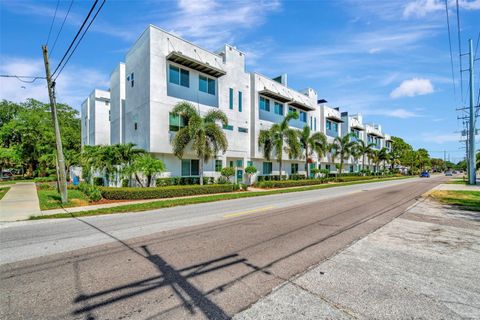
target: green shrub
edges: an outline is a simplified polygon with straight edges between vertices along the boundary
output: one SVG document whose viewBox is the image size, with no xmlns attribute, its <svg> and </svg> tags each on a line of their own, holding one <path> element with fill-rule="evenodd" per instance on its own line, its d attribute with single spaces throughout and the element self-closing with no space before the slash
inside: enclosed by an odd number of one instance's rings
<svg viewBox="0 0 480 320">
<path fill-rule="evenodd" d="M 222 167 L 220 174 L 228 180 L 233 176 L 235 175 L 235 169 L 232 167 L 224 167 L 223 169 Z"/>
<path fill-rule="evenodd" d="M 123 179 L 121 184 L 123 188 L 124 187 L 128 187 L 129 183 L 129 179 Z"/>
<path fill-rule="evenodd" d="M 258 182 L 267 181 L 279 181 L 279 176 L 277 175 L 261 175 L 257 177 Z M 282 175 L 281 178 L 281 180 L 286 180 L 287 178 L 287 176 L 286 175 Z"/>
<path fill-rule="evenodd" d="M 104 182 L 104 181 L 103 177 L 94 177 L 93 180 L 93 184 L 96 186 L 103 186 Z"/>
<path fill-rule="evenodd" d="M 156 179 L 156 186 L 159 187 L 164 186 L 185 185 L 199 185 L 200 183 L 200 178 L 198 177 L 170 177 L 168 178 L 160 178 Z M 214 184 L 215 182 L 215 178 L 213 177 L 204 177 L 204 184 Z"/>
<path fill-rule="evenodd" d="M 306 179 L 306 175 L 304 174 L 292 174 L 289 176 L 289 180 L 301 180 Z"/>
<path fill-rule="evenodd" d="M 230 181 L 226 178 L 222 176 L 220 176 L 217 180 L 217 184 L 230 184 Z"/>
<path fill-rule="evenodd" d="M 97 186 L 94 186 L 83 182 L 78 185 L 78 189 L 82 192 L 92 201 L 98 201 L 102 199 L 102 194 L 100 190 Z"/>
<path fill-rule="evenodd" d="M 207 194 L 230 192 L 234 191 L 235 187 L 231 184 L 217 185 L 206 185 L 202 186 L 198 185 L 186 186 L 171 186 L 148 188 L 122 188 L 104 187 L 100 188 L 103 198 L 110 200 L 126 200 L 149 199 L 166 198 Z"/>
<path fill-rule="evenodd" d="M 37 188 L 41 190 L 54 190 L 55 188 L 56 187 L 47 183 L 42 183 L 37 185 Z"/>
<path fill-rule="evenodd" d="M 51 176 L 47 177 L 38 177 L 33 179 L 35 183 L 36 182 L 40 183 L 43 182 L 52 182 L 57 180 L 56 176 Z"/>
<path fill-rule="evenodd" d="M 306 180 L 293 180 L 271 181 L 264 181 L 256 183 L 255 186 L 261 188 L 284 188 L 291 187 L 304 186 L 322 184 L 323 182 L 322 180 L 318 179 L 310 179 Z"/>
<path fill-rule="evenodd" d="M 248 191 L 248 185 L 246 184 L 241 184 L 241 189 L 244 191 Z"/>
</svg>

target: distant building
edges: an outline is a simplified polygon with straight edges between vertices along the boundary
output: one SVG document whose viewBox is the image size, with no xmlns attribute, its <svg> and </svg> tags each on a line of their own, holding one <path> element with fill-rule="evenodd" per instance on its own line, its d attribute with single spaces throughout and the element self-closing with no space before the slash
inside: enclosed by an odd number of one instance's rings
<svg viewBox="0 0 480 320">
<path fill-rule="evenodd" d="M 82 146 L 87 145 L 108 145 L 111 143 L 110 138 L 110 93 L 106 91 L 95 89 L 81 105 L 81 142 Z"/>
</svg>

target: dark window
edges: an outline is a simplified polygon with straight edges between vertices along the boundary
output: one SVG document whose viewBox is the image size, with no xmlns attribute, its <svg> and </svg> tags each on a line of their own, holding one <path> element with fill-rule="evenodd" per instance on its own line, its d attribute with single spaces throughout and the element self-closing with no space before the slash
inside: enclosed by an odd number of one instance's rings
<svg viewBox="0 0 480 320">
<path fill-rule="evenodd" d="M 223 129 L 232 131 L 233 130 L 233 126 L 231 125 L 223 125 L 223 127 L 222 125 Z"/>
<path fill-rule="evenodd" d="M 233 96 L 234 92 L 232 88 L 229 88 L 229 109 L 233 110 Z"/>
<path fill-rule="evenodd" d="M 291 166 L 291 174 L 297 174 L 298 172 L 298 163 L 292 163 Z"/>
<path fill-rule="evenodd" d="M 242 112 L 243 106 L 243 100 L 242 93 L 240 90 L 238 93 L 238 108 L 239 112 Z"/>
<path fill-rule="evenodd" d="M 172 65 L 169 65 L 169 82 L 175 84 L 180 85 L 185 87 L 189 87 L 189 71 Z"/>
<path fill-rule="evenodd" d="M 307 121 L 307 116 L 306 112 L 302 111 L 300 111 L 300 113 L 299 117 L 300 121 L 301 121 L 306 123 Z"/>
<path fill-rule="evenodd" d="M 238 131 L 244 133 L 248 133 L 248 129 L 247 128 L 239 127 L 238 126 Z"/>
<path fill-rule="evenodd" d="M 134 130 L 137 130 L 138 126 L 136 121 L 134 124 Z"/>
<path fill-rule="evenodd" d="M 215 160 L 215 170 L 216 172 L 220 172 L 222 168 L 222 160 Z"/>
<path fill-rule="evenodd" d="M 263 162 L 263 174 L 272 174 L 272 162 Z"/>
<path fill-rule="evenodd" d="M 260 97 L 259 103 L 260 105 L 260 109 L 263 110 L 264 110 L 269 112 L 270 110 L 270 100 L 263 97 Z"/>
<path fill-rule="evenodd" d="M 276 102 L 274 102 L 274 113 L 280 115 L 284 116 L 284 105 L 280 103 Z"/>
<path fill-rule="evenodd" d="M 204 76 L 200 75 L 199 78 L 199 89 L 200 91 L 214 95 L 215 95 L 215 89 L 216 81 L 213 79 L 208 78 Z"/>
</svg>

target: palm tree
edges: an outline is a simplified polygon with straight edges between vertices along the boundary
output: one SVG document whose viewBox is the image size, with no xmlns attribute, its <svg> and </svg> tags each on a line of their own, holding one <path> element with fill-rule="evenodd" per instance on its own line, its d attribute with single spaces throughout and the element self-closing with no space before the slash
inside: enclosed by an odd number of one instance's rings
<svg viewBox="0 0 480 320">
<path fill-rule="evenodd" d="M 328 150 L 328 145 L 326 136 L 320 132 L 316 132 L 311 135 L 311 130 L 309 126 L 304 126 L 303 130 L 299 134 L 299 139 L 301 146 L 304 150 L 305 154 L 305 158 L 307 177 L 308 179 L 310 176 L 310 170 L 308 162 L 308 158 L 315 152 L 319 158 L 323 157 Z"/>
<path fill-rule="evenodd" d="M 369 156 L 371 160 L 374 164 L 374 169 L 376 173 L 379 171 L 379 165 L 382 160 L 381 155 L 379 150 L 372 150 Z"/>
<path fill-rule="evenodd" d="M 209 111 L 202 117 L 199 112 L 189 102 L 180 102 L 172 110 L 172 115 L 180 116 L 185 120 L 186 126 L 180 129 L 176 134 L 172 142 L 173 150 L 174 154 L 181 159 L 187 147 L 190 143 L 192 148 L 199 160 L 199 166 L 200 184 L 203 185 L 203 179 L 204 163 L 209 161 L 211 158 L 216 156 L 219 151 L 225 152 L 228 147 L 228 141 L 222 129 L 216 122 L 220 121 L 224 127 L 228 125 L 228 119 L 225 113 L 219 110 L 214 109 Z"/>
<path fill-rule="evenodd" d="M 389 156 L 388 149 L 384 147 L 379 152 L 379 159 L 382 163 L 383 160 L 383 169 L 385 172 L 386 166 L 386 161 L 388 160 Z"/>
<path fill-rule="evenodd" d="M 343 137 L 336 137 L 330 146 L 330 150 L 332 154 L 333 162 L 338 157 L 340 157 L 340 161 L 339 174 L 342 174 L 343 165 L 345 160 L 348 160 L 356 143 L 356 142 L 350 140 L 352 135 L 348 134 Z"/>
<path fill-rule="evenodd" d="M 356 143 L 356 147 L 355 147 L 362 157 L 362 172 L 365 168 L 365 158 L 370 155 L 373 149 L 372 148 L 376 145 L 373 143 L 368 143 L 370 144 L 364 143 L 366 142 L 362 140 L 358 140 Z"/>
<path fill-rule="evenodd" d="M 146 177 L 146 182 L 145 187 L 149 187 L 150 187 L 152 179 L 156 174 L 165 171 L 165 167 L 164 162 L 160 160 L 155 158 L 149 154 L 145 154 L 135 158 L 131 165 L 130 165 L 125 169 L 130 175 L 133 174 L 141 187 L 144 187 L 143 183 L 138 176 L 138 173 L 144 174 L 142 175 Z"/>
<path fill-rule="evenodd" d="M 284 118 L 281 123 L 276 123 L 268 130 L 264 130 L 260 132 L 258 140 L 259 145 L 263 148 L 264 157 L 268 160 L 270 160 L 272 152 L 274 153 L 276 159 L 279 163 L 279 180 L 281 180 L 282 172 L 283 152 L 285 151 L 288 155 L 290 159 L 300 156 L 300 144 L 298 140 L 298 134 L 296 130 L 290 128 L 288 123 L 292 119 L 298 119 L 298 113 L 294 112 L 290 112 Z"/>
<path fill-rule="evenodd" d="M 358 170 L 358 161 L 362 155 L 362 154 L 359 150 L 357 142 L 353 147 L 351 151 L 351 155 L 354 161 L 354 163 Z"/>
</svg>

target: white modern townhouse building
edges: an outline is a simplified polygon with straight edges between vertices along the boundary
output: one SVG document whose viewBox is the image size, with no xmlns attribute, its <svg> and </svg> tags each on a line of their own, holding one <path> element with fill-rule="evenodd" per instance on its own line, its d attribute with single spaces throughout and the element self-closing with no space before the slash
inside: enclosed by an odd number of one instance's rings
<svg viewBox="0 0 480 320">
<path fill-rule="evenodd" d="M 87 99 L 81 104 L 81 142 L 82 146 L 87 145 L 108 145 L 111 143 L 110 138 L 110 92 L 98 89 L 94 89 Z"/>
<path fill-rule="evenodd" d="M 343 121 L 341 128 L 342 132 L 342 136 L 350 134 L 352 135 L 351 140 L 354 141 L 365 141 L 365 126 L 363 123 L 363 116 L 359 113 L 351 115 L 347 112 L 342 112 L 341 115 Z M 357 172 L 361 170 L 363 163 L 362 164 L 363 158 L 355 159 L 351 156 L 347 164 L 349 172 Z"/>
<path fill-rule="evenodd" d="M 113 71 L 110 76 L 110 130 L 111 144 L 115 144 L 124 143 L 125 130 L 124 126 L 125 122 L 125 97 L 126 99 L 125 90 L 125 63 L 120 63 Z"/>
<path fill-rule="evenodd" d="M 308 125 L 313 132 L 320 131 L 326 135 L 329 143 L 348 132 L 358 132 L 357 139 L 385 138 L 379 126 L 363 125 L 361 115 L 349 115 L 327 105 L 327 101 L 319 98 L 312 88 L 298 91 L 289 87 L 286 74 L 272 78 L 253 72 L 246 72 L 245 54 L 233 46 L 227 45 L 215 52 L 206 50 L 177 36 L 150 25 L 140 36 L 126 55 L 124 63 L 119 63 L 111 74 L 109 92 L 95 90 L 82 106 L 82 145 L 132 143 L 146 150 L 165 163 L 167 171 L 163 176 L 195 176 L 199 174 L 199 162 L 192 151 L 187 151 L 181 160 L 173 155 L 171 142 L 176 133 L 184 124 L 181 118 L 171 115 L 172 108 L 180 102 L 189 102 L 203 114 L 211 110 L 219 109 L 227 115 L 229 124 L 223 128 L 228 140 L 228 150 L 205 164 L 204 175 L 217 177 L 222 167 L 235 167 L 238 180 L 244 177 L 244 167 L 254 165 L 258 171 L 258 175 L 279 175 L 279 165 L 275 158 L 267 160 L 258 142 L 260 132 L 283 120 L 288 112 L 298 112 L 299 118 L 289 122 L 291 128 L 301 130 Z M 303 156 L 297 159 L 290 159 L 284 152 L 282 175 L 305 174 L 305 160 Z M 309 159 L 311 167 L 336 171 L 333 159 L 329 154 L 319 160 L 315 155 Z M 381 140 L 377 146 L 382 146 Z"/>
</svg>

